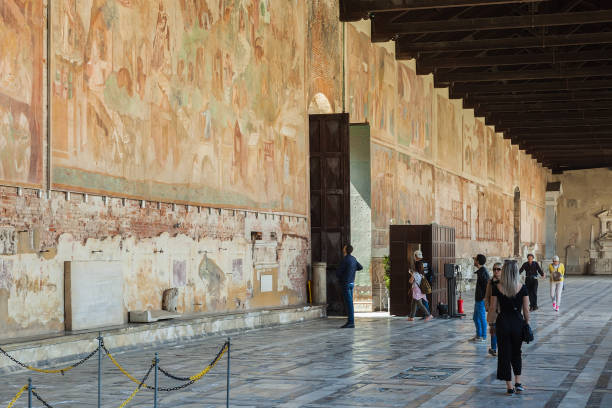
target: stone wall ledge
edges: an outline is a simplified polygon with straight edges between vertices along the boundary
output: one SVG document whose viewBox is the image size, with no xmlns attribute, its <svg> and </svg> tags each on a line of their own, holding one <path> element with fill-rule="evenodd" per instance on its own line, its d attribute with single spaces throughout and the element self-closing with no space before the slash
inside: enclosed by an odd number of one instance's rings
<svg viewBox="0 0 612 408">
<path fill-rule="evenodd" d="M 219 336 L 239 333 L 244 331 L 323 318 L 326 317 L 326 305 L 302 305 L 298 306 L 276 307 L 219 313 L 207 313 L 183 315 L 179 318 L 151 323 L 134 324 L 76 332 L 66 332 L 45 337 L 9 339 L 0 342 L 0 346 L 13 357 L 24 363 L 42 368 L 52 368 L 61 367 L 86 356 L 97 347 L 98 332 L 103 336 L 106 347 L 113 353 L 137 349 L 148 349 L 160 344 L 185 343 L 196 341 L 208 336 Z M 0 373 L 19 371 L 25 370 L 4 356 L 0 354 Z"/>
</svg>

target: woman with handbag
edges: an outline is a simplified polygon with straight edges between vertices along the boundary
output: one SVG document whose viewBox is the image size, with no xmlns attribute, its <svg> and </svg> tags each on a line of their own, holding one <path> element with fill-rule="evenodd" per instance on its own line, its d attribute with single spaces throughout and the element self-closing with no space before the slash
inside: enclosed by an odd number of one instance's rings
<svg viewBox="0 0 612 408">
<path fill-rule="evenodd" d="M 421 289 L 422 285 L 425 289 L 428 287 L 430 288 L 429 284 L 422 274 L 416 271 L 412 273 L 409 279 L 409 283 L 411 284 L 412 302 L 411 312 L 410 317 L 406 320 L 410 321 L 414 321 L 414 317 L 416 313 L 417 307 L 423 311 L 425 315 L 425 321 L 430 321 L 433 317 L 427 308 L 423 305 L 423 299 L 426 299 L 426 296 Z"/>
<path fill-rule="evenodd" d="M 503 266 L 501 278 L 498 284 L 492 287 L 491 308 L 499 311 L 496 321 L 496 331 L 498 343 L 498 359 L 497 378 L 506 382 L 508 396 L 525 390 L 520 380 L 522 370 L 521 348 L 524 336 L 524 329 L 528 329 L 529 317 L 529 300 L 527 288 L 521 282 L 517 263 L 513 260 L 506 260 Z M 513 387 L 512 383 L 512 370 L 516 379 Z"/>
<path fill-rule="evenodd" d="M 558 312 L 559 310 L 561 300 L 561 296 L 564 284 L 564 278 L 565 270 L 564 265 L 560 262 L 559 257 L 555 255 L 552 260 L 554 261 L 549 265 L 549 269 L 550 283 L 551 284 L 550 291 L 552 302 L 553 310 Z"/>
<path fill-rule="evenodd" d="M 490 329 L 491 341 L 491 345 L 488 352 L 493 356 L 497 356 L 497 338 L 495 329 L 498 313 L 499 303 L 497 309 L 493 310 L 491 306 L 492 288 L 500 282 L 502 270 L 502 263 L 496 262 L 493 266 L 493 277 L 489 281 L 486 289 L 485 300 L 485 308 L 487 312 L 486 318 Z"/>
</svg>

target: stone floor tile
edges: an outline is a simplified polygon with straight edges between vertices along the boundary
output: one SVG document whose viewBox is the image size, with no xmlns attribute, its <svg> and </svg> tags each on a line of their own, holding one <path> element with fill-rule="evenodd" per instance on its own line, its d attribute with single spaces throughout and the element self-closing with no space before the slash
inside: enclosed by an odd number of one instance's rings
<svg viewBox="0 0 612 408">
<path fill-rule="evenodd" d="M 609 294 L 612 289 L 612 279 L 602 277 L 572 278 L 564 293 L 563 311 L 557 313 L 548 308 L 548 282 L 540 283 L 540 310 L 531 315 L 536 341 L 523 347 L 523 382 L 528 388 L 523 395 L 505 396 L 505 384 L 495 379 L 497 359 L 486 354 L 490 342 L 473 344 L 466 340 L 475 334 L 470 312 L 473 308 L 472 295 L 464 294 L 467 316 L 463 319 L 435 319 L 431 322 L 407 322 L 404 318 L 378 313 L 357 316 L 355 330 L 338 330 L 344 319 L 332 318 L 240 333 L 232 338 L 231 383 L 231 406 L 256 408 L 393 407 L 607 407 L 612 405 L 612 300 Z M 21 372 L 2 374 L 0 381 L 0 407 L 4 407 L 30 376 L 39 392 L 53 407 L 95 407 L 97 399 L 97 358 L 62 376 Z M 220 336 L 192 342 L 118 353 L 116 357 L 125 368 L 139 379 L 146 372 L 155 351 L 159 352 L 161 366 L 175 374 L 187 377 L 200 371 L 212 358 L 226 339 Z M 158 407 L 225 407 L 227 360 L 223 359 L 208 375 L 186 389 L 171 393 L 160 392 Z M 107 359 L 103 359 L 103 407 L 117 407 L 137 386 L 122 375 Z M 127 407 L 152 407 L 153 395 L 151 391 L 141 390 Z M 170 387 L 181 383 L 159 375 L 160 387 Z M 27 398 L 23 398 L 16 407 L 24 407 Z M 153 384 L 152 374 L 147 383 Z"/>
</svg>

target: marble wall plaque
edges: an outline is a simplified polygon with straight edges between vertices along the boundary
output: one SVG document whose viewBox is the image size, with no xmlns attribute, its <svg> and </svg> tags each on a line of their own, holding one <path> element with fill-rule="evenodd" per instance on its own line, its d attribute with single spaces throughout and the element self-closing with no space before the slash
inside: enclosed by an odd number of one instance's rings
<svg viewBox="0 0 612 408">
<path fill-rule="evenodd" d="M 263 275 L 262 273 L 261 278 L 261 283 L 260 290 L 262 293 L 265 292 L 272 292 L 273 290 L 273 276 L 270 274 Z"/>
<path fill-rule="evenodd" d="M 65 320 L 66 330 L 81 330 L 120 325 L 127 323 L 127 314 L 124 306 L 123 295 L 123 283 L 122 264 L 118 261 L 67 261 L 65 265 Z"/>
</svg>

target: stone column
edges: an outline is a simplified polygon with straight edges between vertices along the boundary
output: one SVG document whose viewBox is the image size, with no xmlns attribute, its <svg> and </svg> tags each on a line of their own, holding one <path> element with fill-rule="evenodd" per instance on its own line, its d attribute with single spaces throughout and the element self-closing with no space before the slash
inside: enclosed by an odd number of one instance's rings
<svg viewBox="0 0 612 408">
<path fill-rule="evenodd" d="M 546 205 L 545 210 L 546 226 L 545 249 L 545 256 L 546 260 L 550 260 L 554 255 L 558 255 L 556 246 L 557 234 L 557 223 L 556 216 L 558 199 L 562 193 L 561 182 L 555 182 L 553 183 L 547 183 L 546 196 Z"/>
</svg>

